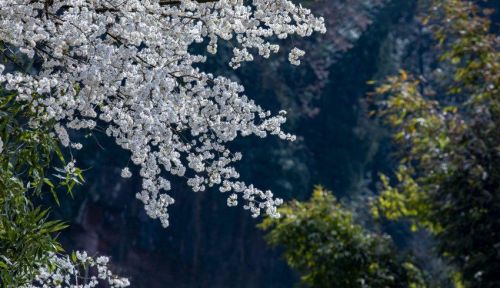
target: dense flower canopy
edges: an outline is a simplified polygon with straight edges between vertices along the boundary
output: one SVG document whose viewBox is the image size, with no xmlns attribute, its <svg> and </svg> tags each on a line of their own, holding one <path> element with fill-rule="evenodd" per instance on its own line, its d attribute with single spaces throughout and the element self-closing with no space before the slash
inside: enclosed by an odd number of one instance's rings
<svg viewBox="0 0 500 288">
<path fill-rule="evenodd" d="M 277 41 L 290 35 L 309 36 L 315 31 L 325 33 L 324 20 L 312 15 L 309 10 L 285 0 L 221 0 L 217 1 L 113 0 L 40 1 L 32 0 L 0 0 L 0 38 L 15 64 L 18 52 L 40 64 L 31 70 L 7 69 L 0 65 L 0 81 L 7 89 L 18 91 L 17 101 L 29 104 L 37 115 L 30 123 L 33 127 L 55 122 L 54 130 L 63 145 L 79 149 L 82 145 L 69 140 L 67 129 L 94 129 L 98 123 L 105 126 L 106 133 L 114 138 L 121 147 L 131 152 L 131 161 L 140 167 L 143 190 L 136 195 L 145 205 L 147 214 L 153 218 L 159 218 L 164 226 L 169 226 L 167 207 L 175 201 L 166 193 L 170 188 L 170 182 L 161 176 L 162 171 L 185 178 L 194 191 L 202 191 L 211 186 L 218 186 L 220 191 L 229 193 L 228 206 L 235 206 L 242 197 L 246 208 L 256 217 L 263 208 L 270 216 L 277 216 L 276 206 L 282 202 L 269 191 L 263 191 L 238 180 L 239 175 L 232 164 L 241 158 L 241 154 L 231 152 L 226 144 L 239 136 L 255 135 L 263 138 L 269 134 L 293 141 L 293 136 L 282 131 L 280 127 L 285 122 L 284 111 L 274 116 L 245 96 L 243 87 L 230 79 L 201 71 L 196 65 L 205 61 L 206 57 L 192 52 L 195 42 L 205 46 L 208 53 L 215 54 L 219 40 L 227 41 L 235 47 L 229 65 L 235 69 L 243 62 L 252 61 L 255 54 L 266 58 L 278 51 Z M 294 47 L 288 58 L 292 64 L 299 64 L 304 52 Z M 122 172 L 122 177 L 131 177 L 127 166 Z"/>
</svg>

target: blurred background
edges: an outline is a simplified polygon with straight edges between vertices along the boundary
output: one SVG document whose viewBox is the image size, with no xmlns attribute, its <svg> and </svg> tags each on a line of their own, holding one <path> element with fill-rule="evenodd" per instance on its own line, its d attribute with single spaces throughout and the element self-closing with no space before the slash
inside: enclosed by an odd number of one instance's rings
<svg viewBox="0 0 500 288">
<path fill-rule="evenodd" d="M 291 199 L 306 200 L 310 195 L 314 185 L 320 184 L 332 191 L 346 205 L 353 209 L 358 220 L 363 222 L 367 214 L 366 203 L 376 192 L 378 173 L 391 171 L 397 163 L 390 157 L 392 152 L 389 133 L 368 115 L 367 93 L 374 89 L 369 80 L 380 80 L 403 69 L 417 74 L 431 77 L 433 53 L 431 35 L 418 21 L 419 5 L 415 0 L 310 0 L 298 1 L 326 19 L 328 33 L 304 39 L 293 38 L 284 40 L 279 55 L 249 63 L 234 71 L 225 64 L 230 44 L 220 49 L 216 57 L 210 58 L 204 69 L 233 78 L 246 87 L 246 94 L 266 109 L 276 112 L 283 109 L 289 112 L 286 130 L 297 135 L 297 142 L 285 142 L 271 137 L 263 140 L 250 137 L 239 139 L 232 149 L 243 152 L 243 160 L 237 165 L 243 179 L 263 189 L 269 189 L 286 201 Z M 166 229 L 145 214 L 142 205 L 134 196 L 142 185 L 138 176 L 124 180 L 119 173 L 130 157 L 102 133 L 74 135 L 84 143 L 84 150 L 73 152 L 79 166 L 85 169 L 86 182 L 71 200 L 61 196 L 61 207 L 54 210 L 55 217 L 70 222 L 70 228 L 64 231 L 59 238 L 67 250 L 84 249 L 90 253 L 110 255 L 117 274 L 129 277 L 134 287 L 292 287 L 299 277 L 287 266 L 278 249 L 268 248 L 257 225 L 262 219 L 253 219 L 242 207 L 228 208 L 225 197 L 216 189 L 194 193 L 181 181 L 170 177 L 175 204 L 170 207 L 171 225 Z M 392 236 L 397 246 L 410 251 L 438 277 L 444 265 L 426 249 L 433 242 L 425 233 L 413 234 L 404 222 L 396 224 L 385 223 L 383 230 Z M 286 52 L 295 46 L 305 50 L 306 54 L 300 66 L 289 65 Z M 480 5 L 499 6 L 499 1 L 491 1 Z M 491 16 L 498 24 L 498 13 Z"/>
</svg>

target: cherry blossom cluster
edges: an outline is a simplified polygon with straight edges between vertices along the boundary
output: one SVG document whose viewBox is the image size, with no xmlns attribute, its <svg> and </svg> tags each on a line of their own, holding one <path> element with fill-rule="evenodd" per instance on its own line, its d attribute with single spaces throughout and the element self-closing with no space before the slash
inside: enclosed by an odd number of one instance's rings
<svg viewBox="0 0 500 288">
<path fill-rule="evenodd" d="M 289 62 L 294 65 L 300 65 L 300 57 L 304 56 L 306 52 L 297 48 L 293 48 L 290 52 L 288 58 Z"/>
<path fill-rule="evenodd" d="M 129 287 L 130 283 L 128 279 L 116 276 L 109 270 L 108 266 L 109 258 L 105 256 L 100 256 L 95 258 L 88 256 L 86 252 L 76 252 L 72 258 L 67 255 L 59 255 L 52 253 L 49 256 L 49 265 L 40 267 L 34 283 L 22 288 L 43 288 L 47 287 L 56 288 L 90 288 L 97 287 L 101 284 L 106 283 L 109 287 L 116 288 Z M 91 273 L 93 268 L 96 273 Z"/>
<path fill-rule="evenodd" d="M 168 174 L 186 178 L 193 191 L 202 191 L 215 185 L 221 192 L 228 193 L 228 205 L 233 206 L 243 199 L 245 208 L 257 216 L 263 211 L 272 216 L 279 216 L 275 208 L 283 201 L 274 197 L 270 191 L 263 191 L 241 181 L 233 163 L 241 159 L 241 154 L 230 151 L 227 144 L 239 136 L 255 135 L 259 137 L 274 135 L 287 140 L 293 140 L 294 136 L 282 131 L 281 126 L 286 120 L 284 111 L 273 115 L 244 95 L 244 88 L 230 79 L 201 71 L 199 64 L 206 60 L 206 55 L 195 54 L 195 46 L 205 47 L 208 54 L 216 54 L 219 41 L 226 41 L 234 46 L 232 58 L 228 64 L 236 70 L 242 62 L 252 61 L 256 54 L 266 58 L 280 49 L 276 42 L 291 35 L 308 36 L 315 32 L 325 33 L 324 19 L 313 16 L 310 11 L 287 0 L 197 0 L 74 0 L 70 1 L 0 0 L 0 41 L 14 50 L 19 51 L 39 64 L 35 72 L 21 70 L 6 72 L 0 64 L 0 82 L 8 89 L 18 91 L 17 101 L 29 103 L 38 118 L 30 123 L 34 126 L 56 120 L 55 133 L 63 144 L 80 150 L 81 144 L 70 141 L 68 129 L 94 129 L 97 125 L 105 127 L 106 134 L 114 138 L 117 144 L 131 152 L 131 161 L 140 167 L 140 175 L 143 179 L 142 190 L 136 195 L 145 205 L 146 213 L 153 218 L 159 218 L 165 227 L 169 224 L 167 209 L 175 200 L 165 192 L 170 190 L 170 183 L 163 175 Z M 304 52 L 294 48 L 288 57 L 292 64 L 299 64 Z M 128 166 L 120 173 L 124 177 L 131 177 Z M 7 48 L 4 56 L 12 61 Z"/>
</svg>

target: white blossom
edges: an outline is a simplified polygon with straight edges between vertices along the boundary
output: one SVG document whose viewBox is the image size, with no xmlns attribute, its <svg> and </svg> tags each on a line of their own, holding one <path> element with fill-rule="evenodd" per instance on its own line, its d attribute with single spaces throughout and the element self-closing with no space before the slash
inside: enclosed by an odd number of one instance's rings
<svg viewBox="0 0 500 288">
<path fill-rule="evenodd" d="M 148 216 L 160 219 L 164 226 L 168 225 L 167 207 L 175 202 L 166 192 L 170 189 L 170 183 L 159 176 L 164 172 L 185 178 L 194 191 L 204 191 L 208 187 L 217 186 L 221 192 L 229 192 L 228 205 L 234 206 L 240 198 L 255 217 L 263 209 L 272 216 L 278 216 L 275 206 L 282 202 L 271 194 L 238 180 L 239 176 L 233 165 L 242 156 L 229 150 L 227 144 L 239 136 L 255 135 L 259 137 L 274 135 L 287 140 L 293 140 L 294 136 L 282 131 L 281 126 L 286 120 L 283 113 L 274 116 L 243 94 L 245 88 L 227 78 L 204 72 L 197 67 L 207 59 L 204 55 L 194 54 L 190 48 L 196 43 L 206 43 L 207 53 L 216 54 L 220 41 L 230 41 L 234 46 L 232 58 L 228 64 L 236 70 L 244 61 L 251 61 L 258 55 L 266 58 L 280 49 L 273 41 L 286 38 L 290 35 L 309 36 L 315 31 L 325 33 L 324 19 L 313 16 L 310 11 L 287 0 L 220 0 L 201 4 L 188 0 L 58 0 L 48 1 L 14 0 L 0 0 L 0 39 L 30 57 L 41 59 L 39 70 L 34 73 L 19 71 L 6 74 L 0 65 L 0 82 L 7 88 L 18 92 L 17 101 L 31 104 L 40 121 L 57 121 L 54 130 L 63 145 L 80 149 L 79 142 L 72 145 L 67 129 L 94 129 L 98 123 L 122 148 L 131 151 L 131 161 L 140 167 L 139 173 L 143 180 L 143 189 L 136 195 L 144 204 Z M 294 48 L 289 55 L 291 64 L 300 64 L 299 58 L 305 52 Z M 124 168 L 121 175 L 130 176 Z"/>
<path fill-rule="evenodd" d="M 133 175 L 132 174 L 128 167 L 126 167 L 122 169 L 121 172 L 121 177 L 125 178 L 129 178 Z"/>
<path fill-rule="evenodd" d="M 44 288 L 48 287 L 69 288 L 89 288 L 98 287 L 99 284 L 106 283 L 113 288 L 117 288 L 130 287 L 129 279 L 116 276 L 109 270 L 108 266 L 109 258 L 105 256 L 100 256 L 95 259 L 87 255 L 85 251 L 81 252 L 77 251 L 71 259 L 68 255 L 60 255 L 53 253 L 48 254 L 48 265 L 39 267 L 38 272 L 33 283 L 20 288 Z M 94 268 L 98 271 L 96 276 L 91 274 L 91 268 Z"/>
<path fill-rule="evenodd" d="M 71 147 L 77 150 L 78 150 L 82 149 L 83 145 L 80 143 L 71 143 Z"/>
<path fill-rule="evenodd" d="M 289 62 L 294 65 L 300 65 L 300 61 L 299 58 L 305 55 L 305 51 L 301 50 L 297 48 L 293 48 L 290 52 L 288 58 Z"/>
<path fill-rule="evenodd" d="M 75 173 L 76 168 L 75 164 L 76 166 L 76 160 L 73 159 L 64 166 L 64 170 L 66 173 L 71 175 Z"/>
</svg>

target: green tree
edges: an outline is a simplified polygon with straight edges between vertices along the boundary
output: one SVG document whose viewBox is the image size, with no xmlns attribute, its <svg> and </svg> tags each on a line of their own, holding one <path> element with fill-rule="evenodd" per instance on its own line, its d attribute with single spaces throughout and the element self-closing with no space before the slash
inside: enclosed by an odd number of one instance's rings
<svg viewBox="0 0 500 288">
<path fill-rule="evenodd" d="M 497 36 L 490 32 L 489 10 L 483 10 L 469 1 L 447 0 L 433 2 L 429 6 L 430 16 L 423 17 L 423 22 L 434 34 L 439 55 L 435 78 L 425 82 L 408 75 L 402 70 L 399 76 L 388 77 L 387 82 L 377 88 L 377 93 L 383 97 L 379 102 L 379 114 L 392 130 L 399 160 L 399 167 L 392 178 L 382 175 L 383 192 L 374 203 L 373 212 L 393 220 L 402 218 L 411 219 L 415 228 L 422 227 L 431 231 L 437 239 L 437 250 L 457 268 L 462 282 L 467 287 L 500 287 L 500 191 L 500 59 Z"/>
<path fill-rule="evenodd" d="M 274 246 L 278 245 L 284 247 L 284 256 L 289 265 L 300 273 L 302 285 L 309 287 L 339 287 L 343 288 L 356 287 L 424 287 L 419 270 L 403 257 L 396 256 L 396 251 L 390 239 L 387 235 L 368 232 L 354 221 L 352 213 L 341 206 L 332 194 L 320 187 L 316 187 L 310 200 L 305 202 L 293 201 L 278 209 L 282 216 L 280 219 L 267 218 L 258 226 L 268 232 L 266 238 L 269 243 Z"/>
</svg>

